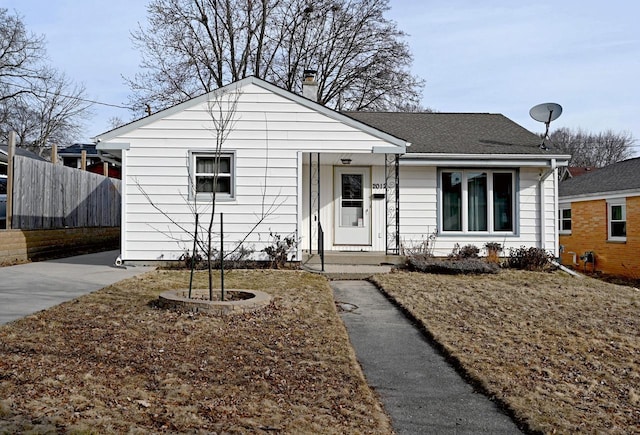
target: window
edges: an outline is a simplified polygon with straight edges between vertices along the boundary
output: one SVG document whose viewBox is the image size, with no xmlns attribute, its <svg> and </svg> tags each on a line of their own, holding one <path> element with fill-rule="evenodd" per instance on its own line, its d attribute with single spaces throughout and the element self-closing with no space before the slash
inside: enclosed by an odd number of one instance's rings
<svg viewBox="0 0 640 435">
<path fill-rule="evenodd" d="M 620 241 L 626 241 L 626 206 L 623 199 L 622 201 L 609 202 L 607 205 L 608 207 L 608 236 L 609 240 Z"/>
<path fill-rule="evenodd" d="M 571 208 L 567 207 L 562 207 L 562 205 L 559 209 L 559 217 L 558 215 L 559 222 L 558 226 L 560 233 L 571 233 Z"/>
<path fill-rule="evenodd" d="M 442 170 L 440 179 L 441 231 L 446 232 L 452 231 L 463 232 L 514 232 L 515 176 L 515 171 L 463 170 Z"/>
<path fill-rule="evenodd" d="M 193 180 L 196 194 L 200 197 L 214 192 L 214 182 L 215 186 L 216 198 L 234 198 L 234 176 L 233 172 L 234 158 L 233 154 L 223 154 L 216 156 L 215 154 L 193 153 L 192 156 Z"/>
</svg>

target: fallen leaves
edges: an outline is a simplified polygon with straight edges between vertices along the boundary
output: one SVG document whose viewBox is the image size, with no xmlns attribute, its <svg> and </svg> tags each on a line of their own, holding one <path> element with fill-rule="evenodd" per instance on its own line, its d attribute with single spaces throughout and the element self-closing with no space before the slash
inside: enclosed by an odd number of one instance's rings
<svg viewBox="0 0 640 435">
<path fill-rule="evenodd" d="M 591 279 L 576 279 L 560 273 L 541 273 L 517 271 L 503 271 L 499 275 L 462 277 L 404 273 L 376 276 L 376 283 L 417 318 L 441 346 L 457 360 L 467 373 L 512 410 L 520 420 L 537 432 L 584 432 L 633 433 L 640 432 L 640 408 L 637 397 L 640 381 L 640 294 L 632 288 L 614 285 Z"/>
<path fill-rule="evenodd" d="M 351 350 L 344 326 L 337 315 L 329 286 L 323 278 L 301 271 L 235 271 L 225 274 L 228 288 L 264 289 L 274 297 L 272 304 L 258 312 L 224 317 L 159 310 L 153 302 L 162 291 L 187 286 L 189 273 L 177 271 L 159 271 L 126 281 L 78 299 L 0 327 L 0 432 L 42 431 L 54 425 L 54 431 L 143 432 L 227 432 L 240 433 L 261 430 L 289 433 L 391 433 L 390 423 L 365 381 Z M 198 273 L 196 279 L 197 286 L 206 283 L 206 274 Z"/>
</svg>

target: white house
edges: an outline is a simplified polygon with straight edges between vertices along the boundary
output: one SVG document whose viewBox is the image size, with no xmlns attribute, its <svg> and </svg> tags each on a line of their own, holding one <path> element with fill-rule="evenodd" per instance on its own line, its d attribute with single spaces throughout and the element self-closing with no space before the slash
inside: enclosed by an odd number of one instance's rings
<svg viewBox="0 0 640 435">
<path fill-rule="evenodd" d="M 506 247 L 533 246 L 544 248 L 557 256 L 558 243 L 557 212 L 557 172 L 570 158 L 541 148 L 540 138 L 499 114 L 387 113 L 339 113 L 256 78 L 252 76 L 96 137 L 98 150 L 122 161 L 122 226 L 121 257 L 125 261 L 176 260 L 191 247 L 195 208 L 206 221 L 211 210 L 216 143 L 221 131 L 211 118 L 232 120 L 221 144 L 215 211 L 224 213 L 224 238 L 226 251 L 241 241 L 257 253 L 270 243 L 270 234 L 294 237 L 298 242 L 291 259 L 300 261 L 304 253 L 317 251 L 321 232 L 325 251 L 358 251 L 400 253 L 403 247 L 416 245 L 435 233 L 435 254 L 447 255 L 456 244 L 473 244 L 481 248 L 486 242 L 497 242 Z M 305 91 L 313 94 L 314 81 L 308 81 Z M 220 219 L 216 216 L 215 227 L 217 232 Z"/>
</svg>

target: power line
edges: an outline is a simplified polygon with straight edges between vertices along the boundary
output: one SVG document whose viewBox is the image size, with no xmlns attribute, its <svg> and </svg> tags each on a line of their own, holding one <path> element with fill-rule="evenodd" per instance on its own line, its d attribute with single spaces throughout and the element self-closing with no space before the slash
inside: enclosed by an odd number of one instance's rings
<svg viewBox="0 0 640 435">
<path fill-rule="evenodd" d="M 123 109 L 132 110 L 136 110 L 133 107 L 125 106 L 102 102 L 95 100 L 88 99 L 75 96 L 66 95 L 61 93 L 56 94 L 66 98 L 73 99 L 84 102 L 94 104 Z M 37 93 L 42 93 L 47 92 L 40 89 L 35 89 L 22 85 L 0 81 L 0 84 L 17 87 L 23 89 L 33 92 L 37 96 L 41 98 L 45 98 L 41 95 L 37 95 Z"/>
</svg>

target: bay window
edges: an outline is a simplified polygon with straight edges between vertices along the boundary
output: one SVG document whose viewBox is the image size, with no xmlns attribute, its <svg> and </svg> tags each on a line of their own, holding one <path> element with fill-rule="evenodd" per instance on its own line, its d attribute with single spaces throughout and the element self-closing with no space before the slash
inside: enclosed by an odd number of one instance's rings
<svg viewBox="0 0 640 435">
<path fill-rule="evenodd" d="M 514 223 L 515 219 L 515 170 L 451 170 L 445 169 L 440 172 L 440 215 L 442 232 L 476 232 L 499 233 L 515 233 Z"/>
</svg>

